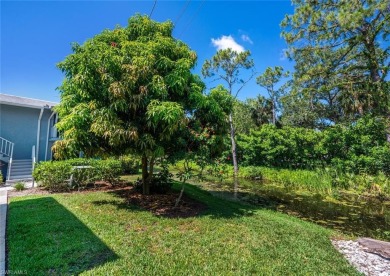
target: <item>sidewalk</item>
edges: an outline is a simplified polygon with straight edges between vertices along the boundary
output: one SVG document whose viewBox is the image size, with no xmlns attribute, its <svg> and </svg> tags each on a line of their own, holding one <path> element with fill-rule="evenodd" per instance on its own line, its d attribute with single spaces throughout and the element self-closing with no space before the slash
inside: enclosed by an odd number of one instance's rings
<svg viewBox="0 0 390 276">
<path fill-rule="evenodd" d="M 0 191 L 0 275 L 5 275 L 5 239 L 6 223 L 7 203 L 7 190 L 3 189 L 1 190 Z"/>
</svg>

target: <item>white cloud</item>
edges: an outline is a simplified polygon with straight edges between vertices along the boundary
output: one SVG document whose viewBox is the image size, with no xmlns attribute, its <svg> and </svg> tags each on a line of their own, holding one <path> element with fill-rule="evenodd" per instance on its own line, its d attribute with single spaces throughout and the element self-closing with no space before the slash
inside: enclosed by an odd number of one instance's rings
<svg viewBox="0 0 390 276">
<path fill-rule="evenodd" d="M 238 44 L 231 35 L 227 36 L 223 36 L 217 39 L 212 38 L 211 40 L 213 45 L 213 46 L 217 48 L 217 50 L 222 50 L 230 48 L 235 51 L 239 53 L 245 51 L 244 47 Z"/>
<path fill-rule="evenodd" d="M 240 36 L 242 37 L 240 38 L 245 42 L 249 42 L 247 43 L 253 44 L 253 42 L 249 36 L 244 34 Z"/>
<path fill-rule="evenodd" d="M 287 48 L 283 48 L 285 49 L 282 49 L 279 55 L 279 59 L 280 61 L 284 61 L 288 59 L 288 53 L 289 49 Z"/>
</svg>

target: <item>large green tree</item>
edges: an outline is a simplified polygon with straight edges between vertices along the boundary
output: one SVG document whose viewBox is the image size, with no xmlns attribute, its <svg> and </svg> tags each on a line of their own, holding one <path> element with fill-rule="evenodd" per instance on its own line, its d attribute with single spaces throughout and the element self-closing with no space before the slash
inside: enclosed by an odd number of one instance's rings
<svg viewBox="0 0 390 276">
<path fill-rule="evenodd" d="M 216 77 L 216 80 L 222 80 L 226 85 L 227 90 L 232 97 L 236 98 L 238 94 L 248 81 L 254 76 L 254 72 L 245 80 L 242 79 L 240 74 L 242 70 L 252 69 L 254 65 L 253 61 L 250 57 L 250 51 L 237 52 L 229 48 L 227 49 L 219 50 L 210 60 L 206 60 L 202 68 L 202 73 L 204 77 Z M 237 179 L 238 173 L 238 166 L 235 133 L 235 129 L 232 112 L 229 116 L 230 133 L 232 157 L 234 169 L 234 178 Z"/>
<path fill-rule="evenodd" d="M 272 67 L 267 67 L 265 72 L 256 78 L 257 84 L 266 89 L 272 104 L 272 122 L 275 126 L 277 118 L 277 112 L 279 108 L 279 100 L 284 90 L 284 86 L 278 87 L 277 86 L 282 77 L 287 77 L 289 73 L 284 71 L 283 67 L 279 66 Z"/>
<path fill-rule="evenodd" d="M 56 108 L 61 119 L 57 126 L 62 134 L 62 139 L 55 144 L 54 149 L 57 156 L 68 157 L 81 150 L 88 156 L 120 154 L 127 152 L 134 152 L 140 155 L 142 162 L 143 193 L 150 194 L 150 183 L 153 176 L 153 169 L 156 158 L 179 156 L 178 152 L 188 150 L 191 138 L 206 132 L 213 136 L 221 131 L 215 129 L 218 124 L 218 110 L 216 102 L 203 94 L 204 85 L 198 76 L 191 73 L 196 61 L 196 54 L 184 43 L 172 37 L 173 24 L 169 21 L 162 23 L 156 22 L 145 16 L 137 15 L 130 18 L 127 27 L 118 27 L 113 30 L 106 30 L 80 45 L 75 43 L 72 48 L 73 52 L 57 65 L 66 76 L 60 88 L 61 102 Z M 197 150 L 193 145 L 190 150 Z"/>
<path fill-rule="evenodd" d="M 295 7 L 294 14 L 286 16 L 282 23 L 283 30 L 282 35 L 289 45 L 289 55 L 295 61 L 294 86 L 295 95 L 301 94 L 300 98 L 310 102 L 306 105 L 313 107 L 312 112 L 317 105 L 323 105 L 321 117 L 334 122 L 339 122 L 345 120 L 353 120 L 367 113 L 383 115 L 388 115 L 389 108 L 389 92 L 388 77 L 390 61 L 390 45 L 387 40 L 390 30 L 390 9 L 388 0 L 324 0 L 314 1 L 292 0 Z"/>
</svg>

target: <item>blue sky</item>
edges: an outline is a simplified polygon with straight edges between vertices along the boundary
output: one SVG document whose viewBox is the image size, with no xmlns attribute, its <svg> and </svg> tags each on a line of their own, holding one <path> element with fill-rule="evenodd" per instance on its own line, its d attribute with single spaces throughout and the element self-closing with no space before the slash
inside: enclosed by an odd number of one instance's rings
<svg viewBox="0 0 390 276">
<path fill-rule="evenodd" d="M 63 75 L 55 66 L 71 53 L 70 43 L 75 42 L 81 43 L 106 29 L 112 29 L 117 25 L 126 26 L 128 18 L 137 13 L 150 15 L 155 1 L 7 1 L 1 0 L 1 64 L 0 93 L 10 94 L 59 102 L 59 94 L 56 90 L 63 80 Z M 279 24 L 286 14 L 294 13 L 290 1 L 183 1 L 160 1 L 156 3 L 151 18 L 158 21 L 172 20 L 175 24 L 174 36 L 188 44 L 198 55 L 198 63 L 193 73 L 199 73 L 204 60 L 211 58 L 216 52 L 218 47 L 235 47 L 251 51 L 257 72 L 261 73 L 269 66 L 281 66 L 292 71 L 292 63 L 284 58 L 282 53 L 287 46 L 281 37 Z M 250 97 L 255 97 L 259 94 L 265 95 L 265 91 L 253 79 L 240 93 L 239 98 L 243 100 Z M 205 81 L 209 89 L 219 82 Z"/>
</svg>

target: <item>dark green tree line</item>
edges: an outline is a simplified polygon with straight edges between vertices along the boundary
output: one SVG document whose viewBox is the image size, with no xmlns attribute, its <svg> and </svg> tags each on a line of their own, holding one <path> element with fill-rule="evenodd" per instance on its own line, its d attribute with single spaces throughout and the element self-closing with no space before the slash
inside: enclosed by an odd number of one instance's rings
<svg viewBox="0 0 390 276">
<path fill-rule="evenodd" d="M 294 14 L 286 16 L 282 23 L 283 30 L 282 34 L 289 46 L 289 57 L 295 61 L 295 71 L 293 77 L 293 86 L 291 94 L 285 100 L 284 108 L 291 121 L 300 121 L 293 118 L 300 115 L 294 112 L 304 100 L 304 109 L 309 108 L 310 112 L 304 125 L 314 125 L 323 119 L 332 122 L 352 121 L 366 114 L 385 116 L 389 115 L 389 86 L 388 79 L 390 60 L 390 45 L 387 40 L 390 30 L 390 12 L 388 0 L 326 0 L 314 1 L 292 0 L 295 7 Z"/>
</svg>

